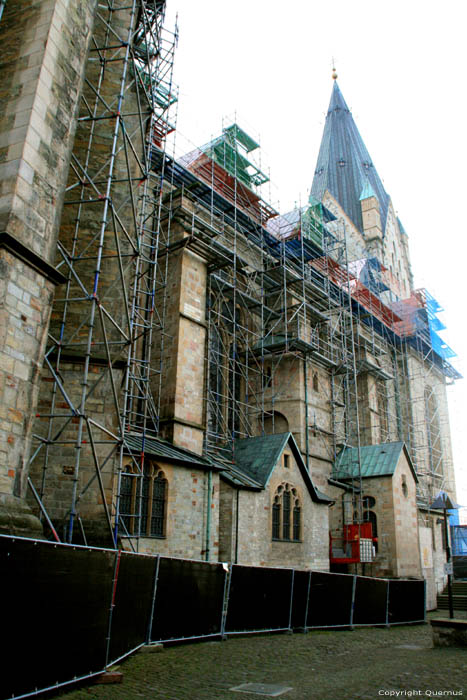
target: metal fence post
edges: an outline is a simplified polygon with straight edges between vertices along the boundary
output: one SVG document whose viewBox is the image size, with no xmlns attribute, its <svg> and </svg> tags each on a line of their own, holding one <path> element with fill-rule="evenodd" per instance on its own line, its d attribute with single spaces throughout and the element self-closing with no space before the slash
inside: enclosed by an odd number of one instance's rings
<svg viewBox="0 0 467 700">
<path fill-rule="evenodd" d="M 120 564 L 121 554 L 121 550 L 118 550 L 115 558 L 113 578 L 111 598 L 109 613 L 108 633 L 107 635 L 106 646 L 105 669 L 108 667 L 110 650 L 111 634 L 113 611 L 114 610 L 116 593 L 118 578 Z"/>
<path fill-rule="evenodd" d="M 293 568 L 291 571 L 291 582 L 290 595 L 289 616 L 289 631 L 291 632 L 293 631 L 292 627 L 292 623 L 293 601 L 294 583 L 295 575 L 295 571 Z"/>
<path fill-rule="evenodd" d="M 350 613 L 350 628 L 353 628 L 354 612 L 355 601 L 355 597 L 356 585 L 357 577 L 355 574 L 353 577 L 352 593 L 352 597 Z"/>
<path fill-rule="evenodd" d="M 227 638 L 226 631 L 226 622 L 228 610 L 229 599 L 231 580 L 233 565 L 231 564 L 224 563 L 223 568 L 226 573 L 224 580 L 224 589 L 222 609 L 221 620 L 221 627 L 220 631 L 222 640 Z"/>
<path fill-rule="evenodd" d="M 390 586 L 390 582 L 388 579 L 387 583 L 387 587 L 386 604 L 386 627 L 390 627 L 389 620 L 389 604 Z"/>
<path fill-rule="evenodd" d="M 307 590 L 307 594 L 305 610 L 304 629 L 305 632 L 309 631 L 308 630 L 308 624 L 307 626 L 308 618 L 309 605 L 310 599 L 311 585 L 312 575 L 312 571 L 309 571 L 308 585 Z"/>
<path fill-rule="evenodd" d="M 153 589 L 152 596 L 151 607 L 147 630 L 146 639 L 146 644 L 150 644 L 151 640 L 151 636 L 153 620 L 154 616 L 155 602 L 157 590 L 158 577 L 159 573 L 160 555 L 157 555 L 154 573 Z"/>
</svg>

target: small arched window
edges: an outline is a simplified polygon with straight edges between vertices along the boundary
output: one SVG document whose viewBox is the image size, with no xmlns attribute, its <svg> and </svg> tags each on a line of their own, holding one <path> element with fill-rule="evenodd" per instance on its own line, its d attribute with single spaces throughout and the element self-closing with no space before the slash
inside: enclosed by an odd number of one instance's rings
<svg viewBox="0 0 467 700">
<path fill-rule="evenodd" d="M 401 477 L 401 484 L 402 492 L 405 498 L 408 498 L 409 493 L 406 476 L 404 473 Z"/>
<path fill-rule="evenodd" d="M 313 391 L 318 392 L 319 390 L 319 383 L 318 374 L 319 373 L 315 372 L 313 374 Z"/>
<path fill-rule="evenodd" d="M 295 541 L 300 541 L 302 524 L 301 521 L 301 503 L 296 488 L 287 483 L 280 485 L 275 493 L 272 505 L 272 540 Z"/>
</svg>

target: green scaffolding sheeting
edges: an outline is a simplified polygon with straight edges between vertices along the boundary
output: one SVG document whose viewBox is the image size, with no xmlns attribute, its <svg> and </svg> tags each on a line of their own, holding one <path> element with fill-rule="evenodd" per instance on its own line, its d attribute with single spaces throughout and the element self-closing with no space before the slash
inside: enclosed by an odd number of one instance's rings
<svg viewBox="0 0 467 700">
<path fill-rule="evenodd" d="M 138 68 L 138 74 L 142 82 L 149 94 L 152 94 L 156 105 L 161 108 L 166 109 L 177 101 L 177 97 L 173 91 L 171 91 L 170 86 L 166 85 L 162 82 L 156 83 L 155 79 L 144 69 Z"/>
<path fill-rule="evenodd" d="M 232 125 L 223 130 L 223 135 L 214 140 L 204 147 L 203 151 L 232 176 L 243 183 L 250 188 L 266 183 L 270 179 L 248 160 L 246 154 L 260 147 L 258 144 L 236 124 Z"/>
<path fill-rule="evenodd" d="M 325 230 L 322 204 L 310 195 L 310 203 L 307 209 L 302 214 L 302 224 L 301 228 L 302 234 L 305 238 L 311 241 L 321 248 L 323 248 L 323 235 Z"/>
</svg>

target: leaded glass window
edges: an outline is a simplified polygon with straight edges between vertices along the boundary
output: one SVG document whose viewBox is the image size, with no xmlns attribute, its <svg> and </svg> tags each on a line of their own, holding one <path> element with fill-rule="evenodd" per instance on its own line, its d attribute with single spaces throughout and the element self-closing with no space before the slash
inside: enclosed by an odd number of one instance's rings
<svg viewBox="0 0 467 700">
<path fill-rule="evenodd" d="M 165 521 L 166 499 L 167 482 L 164 476 L 163 472 L 159 472 L 153 482 L 153 494 L 150 533 L 152 536 L 163 537 L 165 534 Z"/>
<path fill-rule="evenodd" d="M 281 505 L 280 501 L 279 496 L 276 496 L 272 507 L 272 539 L 280 539 L 280 532 L 281 510 Z"/>
<path fill-rule="evenodd" d="M 285 483 L 279 486 L 275 494 L 272 506 L 272 539 L 286 541 L 300 541 L 301 537 L 301 507 L 297 489 L 289 484 Z"/>
<path fill-rule="evenodd" d="M 286 540 L 290 539 L 290 494 L 288 490 L 285 490 L 283 494 L 282 503 L 283 522 L 282 523 L 282 539 Z"/>
<path fill-rule="evenodd" d="M 165 537 L 166 533 L 167 501 L 167 481 L 163 471 L 159 470 L 157 466 L 146 459 L 142 475 L 133 470 L 122 475 L 120 487 L 120 505 L 119 510 L 122 535 L 131 535 L 145 537 Z"/>
<path fill-rule="evenodd" d="M 293 541 L 300 541 L 301 529 L 301 510 L 298 499 L 296 499 L 293 512 Z"/>
</svg>

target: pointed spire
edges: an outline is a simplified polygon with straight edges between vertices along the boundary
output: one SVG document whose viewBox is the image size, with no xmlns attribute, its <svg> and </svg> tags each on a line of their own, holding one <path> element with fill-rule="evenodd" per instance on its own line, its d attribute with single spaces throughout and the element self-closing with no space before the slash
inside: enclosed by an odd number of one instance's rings
<svg viewBox="0 0 467 700">
<path fill-rule="evenodd" d="M 343 110 L 350 114 L 350 111 L 346 103 L 340 90 L 336 79 L 334 79 L 333 86 L 330 103 L 328 110 L 328 117 L 331 112 L 342 109 Z"/>
<path fill-rule="evenodd" d="M 312 186 L 311 194 L 321 202 L 326 190 L 335 198 L 358 229 L 363 232 L 363 225 L 360 201 L 365 188 L 370 188 L 379 201 L 383 231 L 386 224 L 389 198 L 362 139 L 336 80 L 334 79 L 332 92 Z"/>
</svg>

